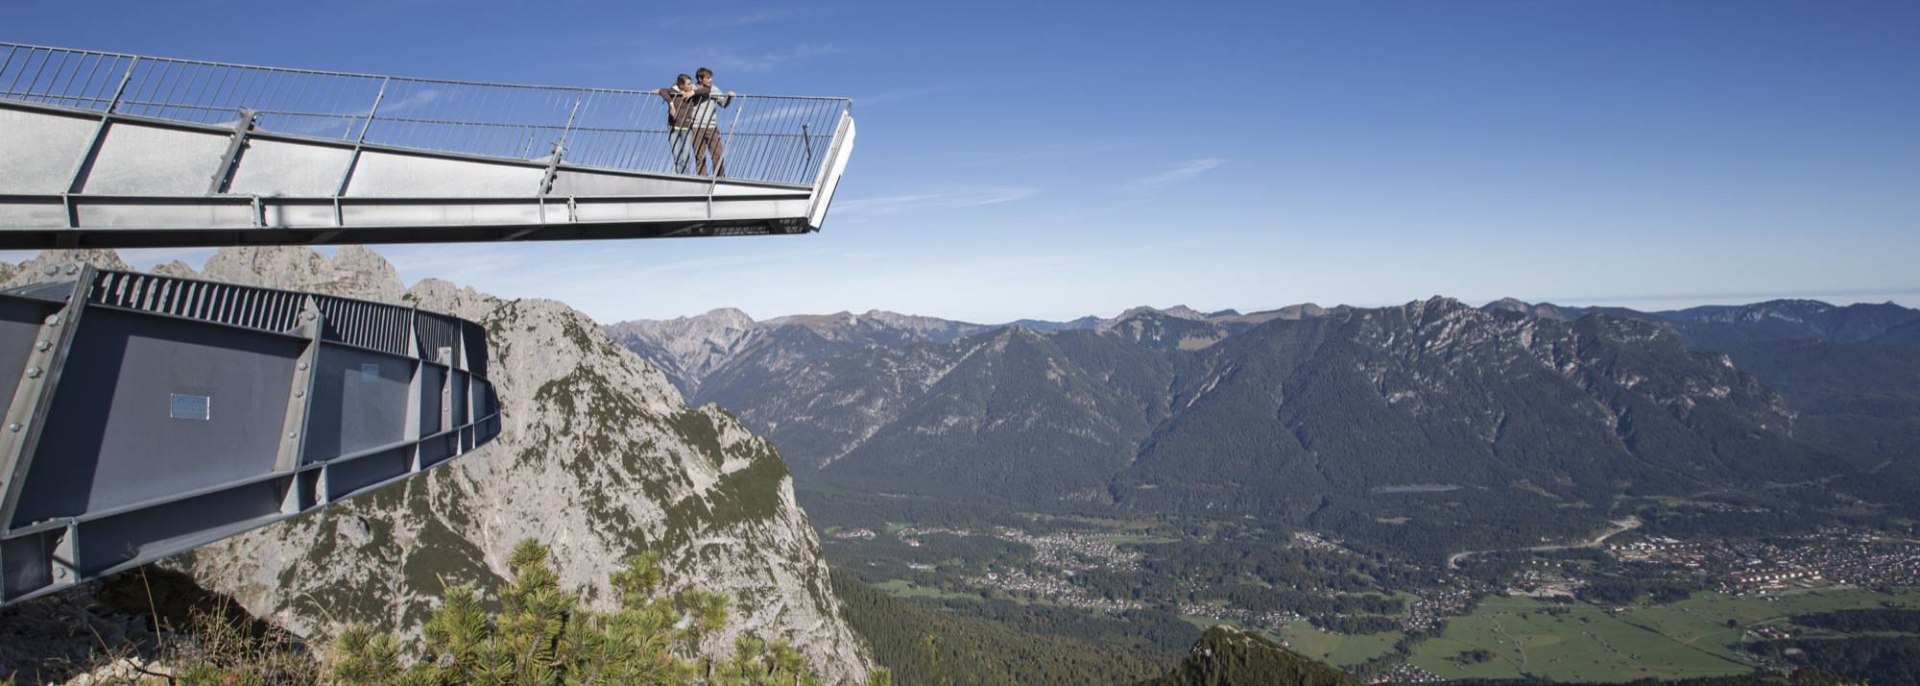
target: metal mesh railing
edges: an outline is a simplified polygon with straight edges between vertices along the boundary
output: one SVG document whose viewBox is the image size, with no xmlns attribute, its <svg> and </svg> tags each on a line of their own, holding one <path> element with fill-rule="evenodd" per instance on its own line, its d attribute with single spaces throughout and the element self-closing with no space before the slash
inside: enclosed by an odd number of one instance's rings
<svg viewBox="0 0 1920 686">
<path fill-rule="evenodd" d="M 0 43 L 0 98 L 108 113 L 210 125 L 233 125 L 251 113 L 257 131 L 437 152 L 652 173 L 699 175 L 699 164 L 675 145 L 687 145 L 667 128 L 667 101 L 651 90 L 516 85 L 276 68 Z M 716 131 L 726 178 L 812 185 L 850 101 L 844 98 L 738 95 L 718 111 Z"/>
<path fill-rule="evenodd" d="M 466 336 L 467 372 L 486 377 L 485 342 L 478 325 L 455 317 L 383 303 L 331 296 L 132 272 L 97 270 L 87 297 L 90 303 L 277 333 L 289 333 L 299 326 L 310 300 L 324 319 L 322 338 L 396 356 L 435 360 L 438 348 L 460 346 Z M 419 340 L 418 349 L 411 341 Z"/>
<path fill-rule="evenodd" d="M 87 295 L 92 303 L 274 332 L 287 332 L 298 325 L 307 298 L 305 294 L 286 291 L 181 279 L 147 274 L 101 270 L 94 273 L 93 287 Z"/>
</svg>

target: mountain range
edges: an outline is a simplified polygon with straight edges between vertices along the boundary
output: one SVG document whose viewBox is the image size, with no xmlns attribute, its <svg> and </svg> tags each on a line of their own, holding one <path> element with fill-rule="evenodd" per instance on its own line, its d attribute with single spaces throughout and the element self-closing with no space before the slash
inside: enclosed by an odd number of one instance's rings
<svg viewBox="0 0 1920 686">
<path fill-rule="evenodd" d="M 1889 304 L 1839 307 L 1805 300 L 1648 313 L 1619 308 L 1572 308 L 1504 300 L 1481 307 L 1435 298 L 1384 308 L 1297 306 L 1251 314 L 1137 307 L 1111 319 L 981 325 L 876 312 L 754 321 L 732 309 L 663 322 L 628 322 L 607 327 L 612 338 L 661 366 L 689 398 L 725 407 L 780 448 L 802 484 L 1035 504 L 1089 502 L 1148 512 L 1219 512 L 1374 529 L 1398 527 L 1391 537 L 1476 528 L 1533 536 L 1523 524 L 1545 510 L 1570 527 L 1595 526 L 1617 498 L 1769 489 L 1817 480 L 1859 486 L 1856 497 L 1913 510 L 1913 480 L 1862 477 L 1913 460 L 1920 406 L 1920 359 L 1909 340 L 1920 311 Z M 1453 491 L 1453 500 L 1492 503 L 1473 518 L 1448 515 L 1421 494 Z"/>
</svg>

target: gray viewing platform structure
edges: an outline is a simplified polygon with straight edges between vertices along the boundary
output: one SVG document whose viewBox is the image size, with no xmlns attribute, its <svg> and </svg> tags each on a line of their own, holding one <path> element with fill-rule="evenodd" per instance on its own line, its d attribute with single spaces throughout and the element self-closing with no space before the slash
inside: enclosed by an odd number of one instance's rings
<svg viewBox="0 0 1920 686">
<path fill-rule="evenodd" d="M 501 429 L 499 402 L 488 379 L 485 331 L 473 322 L 397 305 L 68 264 L 48 267 L 47 283 L 0 292 L 0 377 L 18 380 L 0 409 L 0 605 L 48 593 L 327 506 L 447 462 L 490 441 Z"/>
<path fill-rule="evenodd" d="M 725 170 L 701 169 L 676 147 L 667 125 L 667 102 L 653 91 L 486 83 L 276 68 L 0 43 L 0 249 L 113 248 L 287 244 L 369 244 L 790 234 L 820 230 L 856 137 L 849 99 L 744 94 L 733 97 L 715 119 Z"/>
</svg>

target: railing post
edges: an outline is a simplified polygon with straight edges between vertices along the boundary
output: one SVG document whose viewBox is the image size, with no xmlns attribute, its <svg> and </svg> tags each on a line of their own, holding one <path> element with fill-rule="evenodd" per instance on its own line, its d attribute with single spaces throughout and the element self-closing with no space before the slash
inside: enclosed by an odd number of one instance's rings
<svg viewBox="0 0 1920 686">
<path fill-rule="evenodd" d="M 732 108 L 734 96 L 729 96 L 729 108 L 733 110 L 735 115 L 728 128 L 727 134 L 719 140 L 720 154 L 713 156 L 713 173 L 710 177 L 706 203 L 706 216 L 709 221 L 713 218 L 713 207 L 714 197 L 720 172 L 724 165 L 726 156 L 725 149 L 731 145 L 733 133 L 736 131 L 741 111 L 745 107 L 737 108 Z M 710 156 L 714 149 L 710 146 L 708 149 Z"/>
<path fill-rule="evenodd" d="M 813 161 L 813 152 L 811 144 L 809 124 L 806 122 L 802 122 L 802 138 L 805 156 L 805 167 L 811 169 Z"/>
<path fill-rule="evenodd" d="M 344 226 L 340 199 L 347 190 L 362 153 L 364 142 L 391 81 L 391 77 L 384 77 L 367 116 L 363 121 L 361 129 L 354 142 L 354 146 L 336 188 L 333 198 L 334 219 L 336 227 Z"/>
<path fill-rule="evenodd" d="M 557 173 L 557 168 L 564 156 L 570 132 L 586 95 L 585 91 L 577 91 L 575 101 L 559 138 L 554 145 L 551 158 L 544 173 L 537 195 L 544 196 L 549 195 Z"/>
<path fill-rule="evenodd" d="M 376 95 L 375 100 L 368 114 L 356 139 L 356 145 L 363 143 L 370 127 L 384 98 L 385 93 L 391 81 L 391 77 L 382 78 L 382 84 Z"/>
<path fill-rule="evenodd" d="M 118 106 L 141 59 L 136 56 L 131 59 L 106 108 L 86 150 L 78 161 L 69 177 L 66 193 L 62 197 L 68 228 L 77 228 L 80 222 L 70 195 L 82 192 L 92 168 L 97 158 Z"/>
<path fill-rule="evenodd" d="M 225 193 L 229 187 L 243 151 L 246 147 L 249 134 L 254 128 L 259 114 L 253 110 L 248 108 L 240 108 L 241 119 L 236 125 L 234 133 L 219 165 L 211 178 L 208 195 L 217 195 Z"/>
<path fill-rule="evenodd" d="M 140 61 L 140 57 L 136 56 L 130 59 L 129 65 L 118 85 L 104 113 L 111 115 L 116 111 L 118 105 L 121 100 L 135 70 Z"/>
</svg>

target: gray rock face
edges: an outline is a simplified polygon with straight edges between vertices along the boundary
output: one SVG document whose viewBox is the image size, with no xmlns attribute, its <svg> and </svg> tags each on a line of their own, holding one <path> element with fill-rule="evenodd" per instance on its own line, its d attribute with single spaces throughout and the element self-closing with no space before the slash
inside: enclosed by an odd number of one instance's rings
<svg viewBox="0 0 1920 686">
<path fill-rule="evenodd" d="M 670 588 L 699 587 L 730 594 L 728 630 L 709 639 L 707 651 L 725 655 L 741 631 L 789 641 L 808 655 L 829 682 L 859 682 L 870 669 L 871 655 L 843 618 L 811 525 L 795 501 L 787 468 L 773 447 L 714 405 L 691 409 L 659 370 L 607 338 L 593 321 L 560 303 L 542 300 L 507 301 L 431 279 L 405 290 L 390 264 L 365 248 L 345 247 L 330 259 L 303 248 L 225 248 L 207 262 L 202 278 L 395 302 L 472 319 L 488 329 L 492 377 L 504 412 L 502 432 L 492 443 L 428 474 L 299 519 L 260 529 L 196 551 L 181 561 L 206 587 L 237 597 L 249 611 L 304 635 L 352 621 L 416 631 L 445 584 L 472 583 L 488 589 L 506 575 L 508 552 L 521 539 L 533 538 L 550 546 L 564 585 L 586 588 L 589 602 L 606 606 L 614 600 L 606 580 L 627 556 L 646 549 L 660 552 Z M 108 253 L 80 256 L 91 261 L 118 262 Z M 164 269 L 185 276 L 184 264 Z"/>
<path fill-rule="evenodd" d="M 818 350 L 835 352 L 872 347 L 896 347 L 926 342 L 944 344 L 994 328 L 968 323 L 875 310 L 857 315 L 847 312 L 825 315 L 795 315 L 757 322 L 740 310 L 725 307 L 696 316 L 662 320 L 638 320 L 608 325 L 606 331 L 614 340 L 662 368 L 671 382 L 687 396 L 697 396 L 710 379 L 747 358 L 764 357 L 769 348 L 789 348 L 782 342 L 796 336 L 805 336 Z"/>
<path fill-rule="evenodd" d="M 766 330 L 739 309 L 716 309 L 701 315 L 664 320 L 640 320 L 607 326 L 607 333 L 626 346 L 662 368 L 676 386 L 684 392 L 691 392 L 708 376 L 765 337 Z"/>
</svg>

